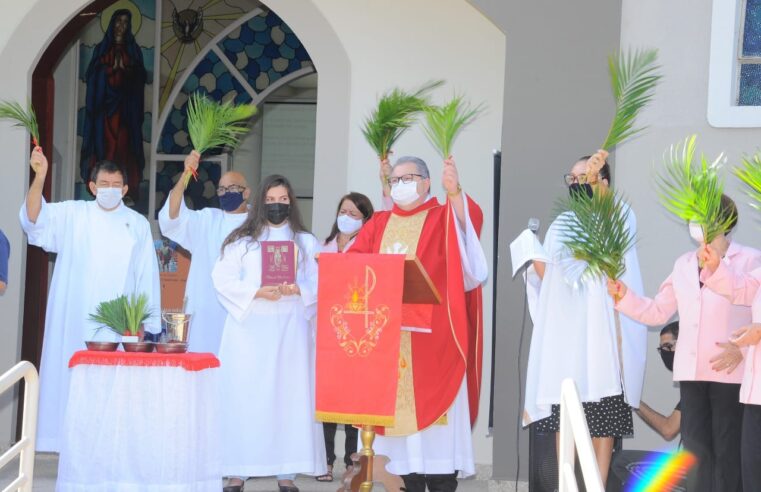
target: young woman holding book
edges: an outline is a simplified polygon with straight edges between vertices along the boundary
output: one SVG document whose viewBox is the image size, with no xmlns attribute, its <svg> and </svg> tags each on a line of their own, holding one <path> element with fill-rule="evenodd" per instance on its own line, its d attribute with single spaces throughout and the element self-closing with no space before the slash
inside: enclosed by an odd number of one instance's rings
<svg viewBox="0 0 761 492">
<path fill-rule="evenodd" d="M 222 469 L 224 475 L 231 477 L 226 491 L 234 492 L 242 490 L 244 478 L 252 476 L 277 476 L 280 492 L 298 492 L 293 482 L 296 473 L 319 475 L 326 471 L 325 450 L 321 426 L 314 421 L 314 389 L 312 319 L 315 314 L 317 295 L 317 271 L 315 255 L 320 249 L 320 243 L 303 225 L 292 186 L 284 176 L 272 175 L 263 179 L 246 221 L 228 236 L 212 273 L 212 278 L 220 301 L 228 312 L 222 337 L 220 352 L 223 407 L 221 417 L 223 446 Z"/>
</svg>

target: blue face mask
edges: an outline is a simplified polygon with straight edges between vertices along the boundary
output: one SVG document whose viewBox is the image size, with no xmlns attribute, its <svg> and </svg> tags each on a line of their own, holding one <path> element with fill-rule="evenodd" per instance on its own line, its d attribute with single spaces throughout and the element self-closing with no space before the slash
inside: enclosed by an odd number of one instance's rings
<svg viewBox="0 0 761 492">
<path fill-rule="evenodd" d="M 229 191 L 218 197 L 219 199 L 220 206 L 224 211 L 229 212 L 233 211 L 240 207 L 244 200 L 242 192 L 229 192 Z"/>
</svg>

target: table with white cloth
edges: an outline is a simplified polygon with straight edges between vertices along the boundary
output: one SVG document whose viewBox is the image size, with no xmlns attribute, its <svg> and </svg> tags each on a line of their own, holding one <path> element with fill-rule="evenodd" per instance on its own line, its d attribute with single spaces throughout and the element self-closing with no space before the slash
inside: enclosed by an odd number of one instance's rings
<svg viewBox="0 0 761 492">
<path fill-rule="evenodd" d="M 211 353 L 170 354 L 78 351 L 70 360 L 71 381 L 62 434 L 57 485 L 56 491 L 99 492 L 186 492 L 219 491 L 221 487 L 218 405 L 219 360 Z"/>
</svg>

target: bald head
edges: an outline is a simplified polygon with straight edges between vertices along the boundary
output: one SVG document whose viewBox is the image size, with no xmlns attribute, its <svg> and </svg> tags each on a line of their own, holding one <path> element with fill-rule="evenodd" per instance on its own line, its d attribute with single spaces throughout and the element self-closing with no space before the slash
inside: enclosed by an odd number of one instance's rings
<svg viewBox="0 0 761 492">
<path fill-rule="evenodd" d="M 226 187 L 232 185 L 237 185 L 245 188 L 249 188 L 247 182 L 244 176 L 240 172 L 234 171 L 228 171 L 220 177 L 219 186 Z"/>
<path fill-rule="evenodd" d="M 220 205 L 227 213 L 247 213 L 247 204 L 251 192 L 245 177 L 240 172 L 234 171 L 227 171 L 220 179 L 218 186 L 217 193 L 220 199 Z M 240 198 L 238 192 L 242 194 L 243 201 L 238 205 Z M 226 208 L 228 203 L 233 207 L 238 206 L 234 209 Z M 232 201 L 228 199 L 232 197 Z"/>
</svg>

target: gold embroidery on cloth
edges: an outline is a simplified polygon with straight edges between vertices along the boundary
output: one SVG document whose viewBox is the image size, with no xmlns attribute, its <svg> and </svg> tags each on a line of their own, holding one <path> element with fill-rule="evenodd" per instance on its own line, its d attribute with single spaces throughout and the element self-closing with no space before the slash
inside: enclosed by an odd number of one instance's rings
<svg viewBox="0 0 761 492">
<path fill-rule="evenodd" d="M 371 354 L 378 342 L 384 328 L 388 321 L 390 308 L 382 304 L 372 308 L 370 304 L 370 296 L 375 288 L 377 277 L 375 271 L 369 266 L 365 266 L 365 274 L 364 283 L 360 283 L 355 279 L 354 283 L 348 286 L 344 304 L 337 304 L 332 306 L 330 320 L 335 332 L 339 345 L 349 357 L 366 357 Z M 364 318 L 364 335 L 358 340 L 352 335 L 350 325 L 345 316 L 358 316 Z"/>
<path fill-rule="evenodd" d="M 411 332 L 402 331 L 400 341 L 399 380 L 398 379 L 394 426 L 385 428 L 385 434 L 391 436 L 409 435 L 418 431 L 416 415 L 411 342 Z M 424 223 L 428 214 L 427 210 L 411 216 L 402 216 L 391 214 L 381 242 L 380 253 L 414 255 L 416 251 Z"/>
</svg>

